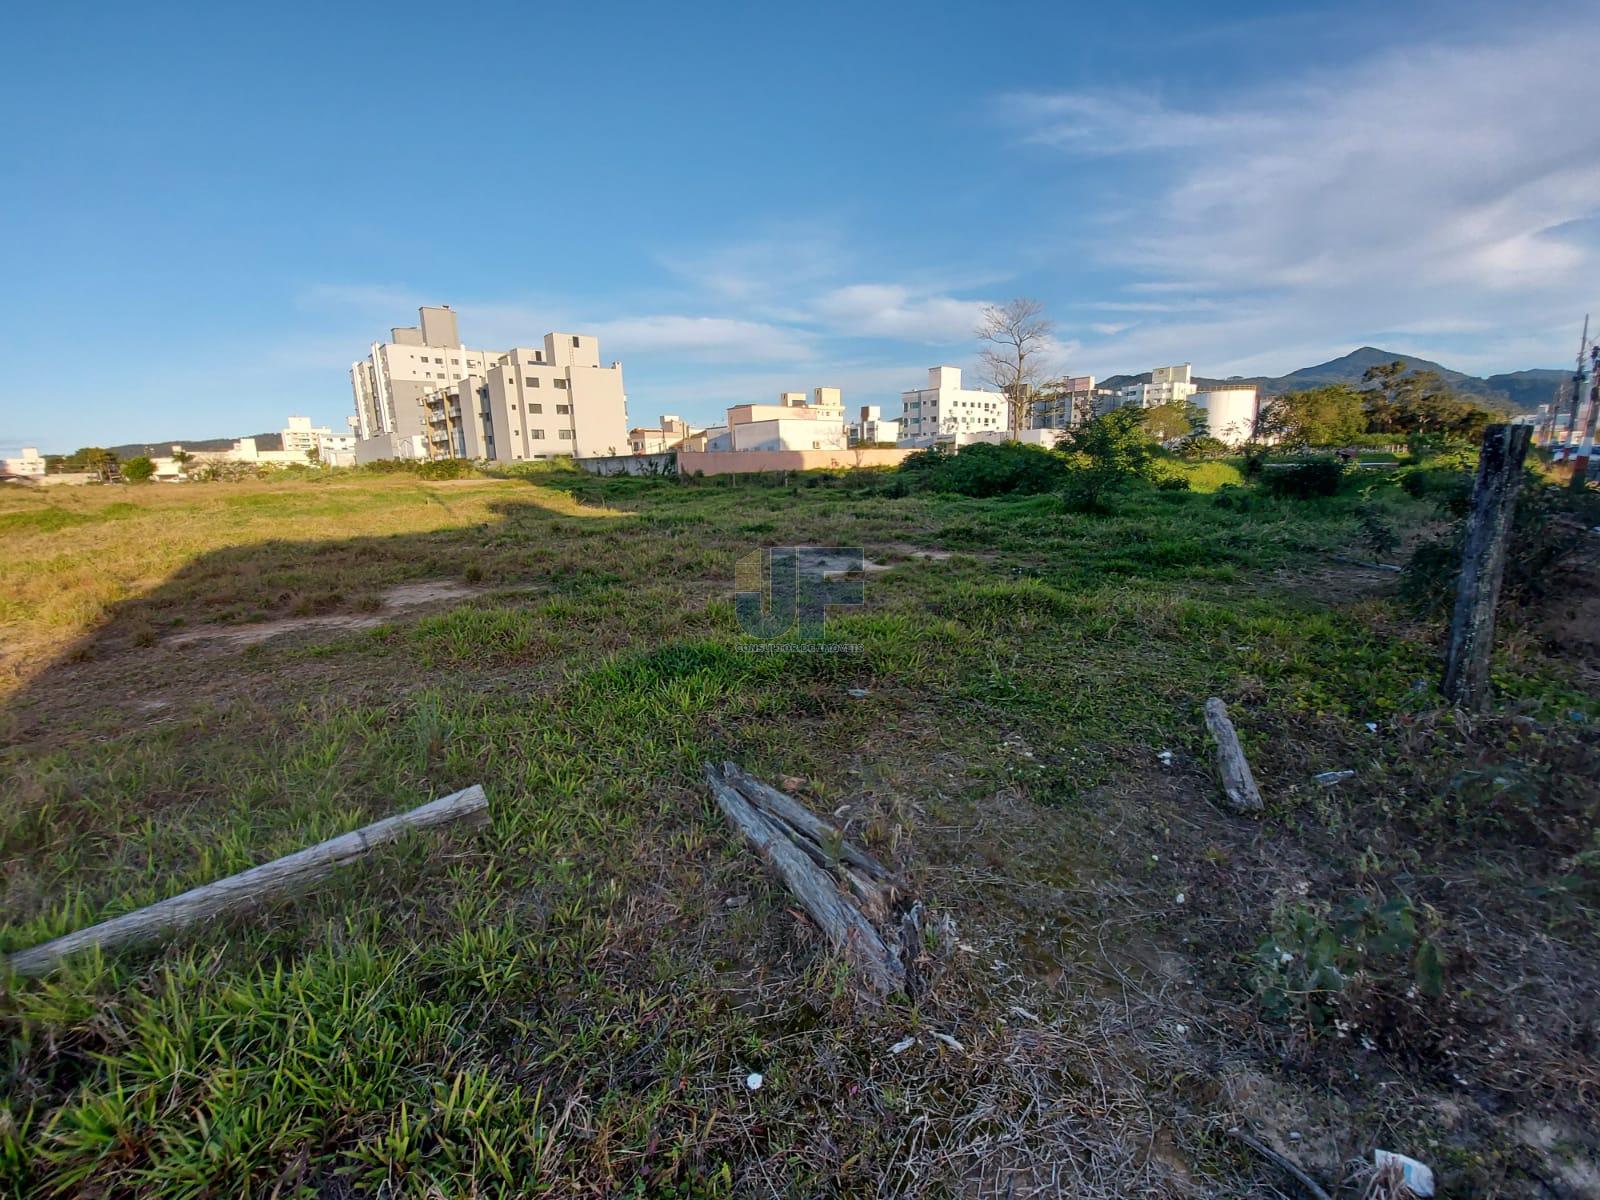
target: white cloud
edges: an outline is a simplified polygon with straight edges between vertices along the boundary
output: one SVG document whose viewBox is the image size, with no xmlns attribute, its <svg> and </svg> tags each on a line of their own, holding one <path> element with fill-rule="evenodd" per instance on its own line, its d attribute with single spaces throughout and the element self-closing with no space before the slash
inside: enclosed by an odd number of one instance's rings
<svg viewBox="0 0 1600 1200">
<path fill-rule="evenodd" d="M 938 344 L 971 340 L 986 302 L 979 300 L 965 300 L 939 294 L 920 294 L 903 284 L 853 284 L 826 291 L 809 304 L 816 317 L 844 335 L 880 337 Z"/>
<path fill-rule="evenodd" d="M 615 347 L 619 354 L 631 351 L 674 353 L 699 360 L 747 362 L 801 358 L 811 354 L 811 337 L 804 331 L 763 322 L 722 317 L 663 314 L 588 323 L 586 329 L 596 334 L 605 346 Z"/>
<path fill-rule="evenodd" d="M 1277 371 L 1348 350 L 1379 335 L 1414 339 L 1398 348 L 1473 369 L 1542 364 L 1508 358 L 1559 338 L 1592 298 L 1600 251 L 1593 218 L 1600 212 L 1600 133 L 1585 72 L 1569 69 L 1573 41 L 1554 15 L 1504 11 L 1504 28 L 1481 31 L 1474 41 L 1398 47 L 1336 71 L 1300 74 L 1292 84 L 1252 87 L 1184 108 L 1150 97 L 1077 92 L 1007 97 L 1002 112 L 1023 127 L 1023 139 L 1083 160 L 1073 170 L 1107 170 L 1111 156 L 1133 156 L 1155 186 L 1126 212 L 1117 237 L 1095 230 L 1104 261 L 1145 276 L 1127 291 L 1179 299 L 1203 291 L 1217 307 L 1170 319 L 1153 314 L 1127 330 L 1103 331 L 1089 353 L 1108 362 L 1136 353 L 1154 356 L 1120 369 L 1191 359 L 1209 372 L 1267 363 Z"/>
</svg>

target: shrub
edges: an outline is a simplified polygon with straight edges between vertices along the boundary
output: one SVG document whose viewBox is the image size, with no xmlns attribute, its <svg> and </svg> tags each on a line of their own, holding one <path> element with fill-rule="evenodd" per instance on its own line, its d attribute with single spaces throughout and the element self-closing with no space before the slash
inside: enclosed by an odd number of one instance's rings
<svg viewBox="0 0 1600 1200">
<path fill-rule="evenodd" d="M 153 476 L 155 468 L 151 458 L 144 456 L 138 456 L 129 459 L 122 463 L 120 468 L 123 478 L 131 482 L 146 482 Z"/>
<path fill-rule="evenodd" d="M 1227 444 L 1216 438 L 1208 435 L 1197 435 L 1183 440 L 1178 449 L 1179 456 L 1188 461 L 1202 461 L 1219 459 L 1228 456 L 1231 452 Z"/>
<path fill-rule="evenodd" d="M 1061 456 L 1044 448 L 1011 442 L 1002 444 L 976 443 L 962 447 L 954 453 L 935 448 L 910 456 L 900 467 L 903 476 L 930 490 L 982 498 L 995 496 L 1036 494 L 1053 490 L 1061 485 L 1067 473 L 1067 466 Z"/>
<path fill-rule="evenodd" d="M 1332 496 L 1338 492 L 1346 476 L 1345 466 L 1334 458 L 1313 458 L 1286 468 L 1263 472 L 1262 484 L 1271 495 L 1303 499 Z"/>
<path fill-rule="evenodd" d="M 1574 493 L 1558 487 L 1536 483 L 1532 476 L 1526 478 L 1514 514 L 1502 583 L 1501 602 L 1526 607 L 1568 579 L 1557 567 L 1575 557 L 1588 542 L 1588 530 L 1600 520 L 1600 499 L 1591 493 Z M 1448 535 L 1419 544 L 1406 564 L 1400 582 L 1400 599 L 1421 616 L 1433 616 L 1448 612 L 1454 601 L 1466 524 L 1466 501 L 1461 502 L 1461 516 Z"/>
<path fill-rule="evenodd" d="M 1404 895 L 1388 900 L 1359 894 L 1335 908 L 1296 901 L 1275 910 L 1270 933 L 1256 948 L 1256 990 L 1263 1008 L 1271 1015 L 1291 1021 L 1313 1036 L 1333 1024 L 1341 1036 L 1360 1027 L 1380 991 L 1414 992 L 1432 998 L 1443 992 L 1443 966 L 1436 946 L 1419 927 L 1419 911 Z"/>
<path fill-rule="evenodd" d="M 416 472 L 419 479 L 426 480 L 450 480 L 470 477 L 476 473 L 473 463 L 460 459 L 442 459 L 420 463 Z"/>
</svg>

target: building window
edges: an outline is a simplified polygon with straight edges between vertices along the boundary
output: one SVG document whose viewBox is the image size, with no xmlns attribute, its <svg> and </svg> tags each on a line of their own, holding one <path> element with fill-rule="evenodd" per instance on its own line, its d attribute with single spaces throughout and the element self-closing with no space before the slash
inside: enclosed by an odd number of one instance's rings
<svg viewBox="0 0 1600 1200">
<path fill-rule="evenodd" d="M 541 380 L 537 377 L 529 377 L 527 381 L 528 386 L 536 388 L 541 387 Z"/>
<path fill-rule="evenodd" d="M 529 438 L 533 440 L 542 440 L 545 436 L 545 432 L 541 429 L 530 429 L 528 432 Z"/>
<path fill-rule="evenodd" d="M 553 381 L 556 388 L 561 389 L 566 389 L 568 385 L 566 379 L 558 378 Z"/>
<path fill-rule="evenodd" d="M 556 411 L 558 415 L 566 415 L 571 413 L 571 406 L 566 404 L 558 404 L 556 407 Z"/>
<path fill-rule="evenodd" d="M 542 413 L 542 404 L 538 403 L 530 403 L 527 410 L 531 413 Z"/>
<path fill-rule="evenodd" d="M 571 340 L 571 343 L 574 348 L 580 347 L 580 340 L 579 336 L 574 335 Z"/>
<path fill-rule="evenodd" d="M 568 429 L 558 430 L 560 439 L 570 440 L 573 438 L 574 434 L 572 430 Z"/>
<path fill-rule="evenodd" d="M 534 358 L 536 362 L 543 362 L 542 351 L 534 351 Z"/>
</svg>

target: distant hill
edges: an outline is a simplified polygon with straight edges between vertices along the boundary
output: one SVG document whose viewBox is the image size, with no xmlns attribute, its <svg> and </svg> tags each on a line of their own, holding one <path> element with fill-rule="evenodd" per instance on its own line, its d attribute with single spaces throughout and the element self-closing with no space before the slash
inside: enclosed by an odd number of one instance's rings
<svg viewBox="0 0 1600 1200">
<path fill-rule="evenodd" d="M 1365 346 L 1341 357 L 1278 377 L 1256 377 L 1246 381 L 1257 383 L 1266 394 L 1280 395 L 1289 392 L 1338 383 L 1358 385 L 1369 368 L 1395 361 L 1404 361 L 1410 371 L 1432 371 L 1457 391 L 1521 410 L 1530 410 L 1553 399 L 1565 372 L 1551 369 L 1534 369 L 1482 378 L 1453 370 L 1436 362 L 1400 352 Z"/>
<path fill-rule="evenodd" d="M 187 452 L 230 450 L 238 438 L 187 439 L 171 438 L 107 447 L 120 460 L 144 455 L 163 456 L 169 453 L 173 445 L 181 445 Z M 254 436 L 258 450 L 281 450 L 281 431 L 244 436 Z"/>
<path fill-rule="evenodd" d="M 1434 371 L 1455 390 L 1526 412 L 1551 401 L 1569 372 L 1553 369 L 1529 369 L 1482 378 L 1456 371 L 1435 362 L 1400 352 L 1365 346 L 1338 358 L 1275 377 L 1232 377 L 1224 379 L 1193 378 L 1199 388 L 1256 385 L 1268 396 L 1341 383 L 1359 386 L 1367 369 L 1399 360 L 1405 362 L 1410 371 Z M 1098 381 L 1098 386 L 1116 388 L 1151 380 L 1150 372 L 1137 375 L 1117 375 Z"/>
</svg>

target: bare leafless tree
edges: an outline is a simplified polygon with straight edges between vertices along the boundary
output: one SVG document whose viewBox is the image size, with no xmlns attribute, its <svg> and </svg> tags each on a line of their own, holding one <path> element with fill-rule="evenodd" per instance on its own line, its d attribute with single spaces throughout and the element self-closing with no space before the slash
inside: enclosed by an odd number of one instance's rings
<svg viewBox="0 0 1600 1200">
<path fill-rule="evenodd" d="M 1045 315 L 1042 301 L 1020 297 L 1002 305 L 985 307 L 975 335 L 985 344 L 980 356 L 987 378 L 1005 396 L 1013 434 L 1027 427 L 1034 396 L 1044 376 L 1043 354 L 1049 344 L 1052 324 Z"/>
</svg>

